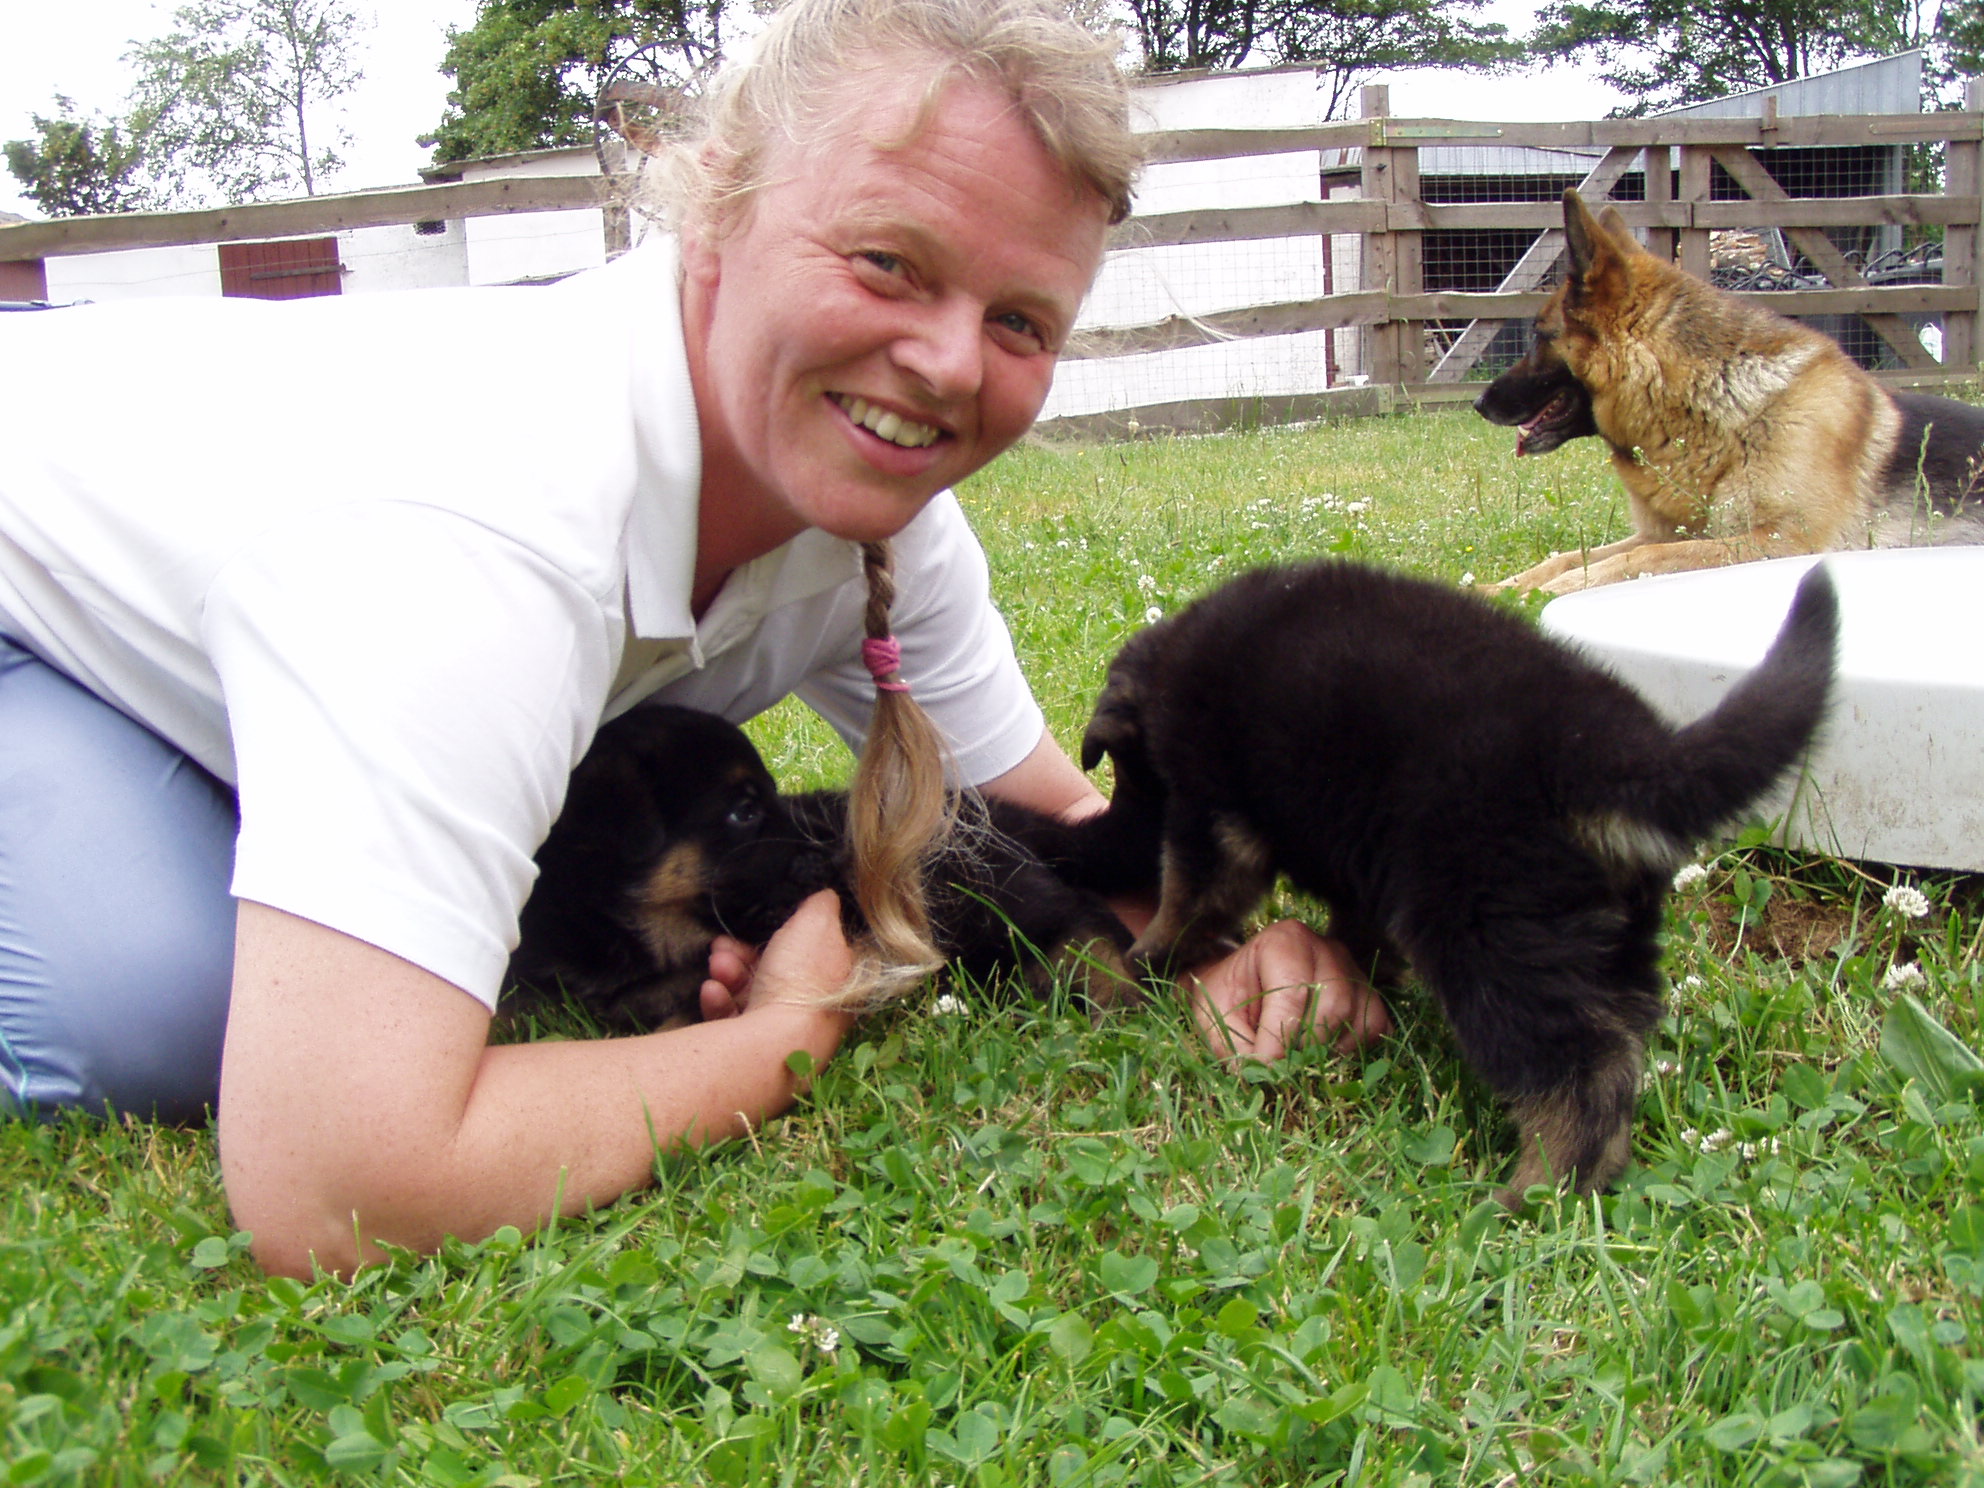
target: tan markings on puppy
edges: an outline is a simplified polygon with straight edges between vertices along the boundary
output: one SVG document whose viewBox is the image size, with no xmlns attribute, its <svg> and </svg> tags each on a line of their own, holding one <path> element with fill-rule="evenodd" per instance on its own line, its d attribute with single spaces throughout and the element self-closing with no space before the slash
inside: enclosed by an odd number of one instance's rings
<svg viewBox="0 0 1984 1488">
<path fill-rule="evenodd" d="M 700 844 L 683 842 L 670 848 L 634 891 L 635 917 L 639 935 L 662 965 L 673 965 L 691 950 L 700 951 L 710 938 L 697 915 L 708 885 L 708 862 Z"/>
<path fill-rule="evenodd" d="M 1166 953 L 1174 971 L 1188 968 L 1222 952 L 1247 915 L 1272 886 L 1273 870 L 1270 849 L 1243 819 L 1221 815 L 1212 824 L 1212 839 L 1220 857 L 1208 882 L 1192 884 L 1185 854 L 1169 839 L 1163 844 L 1162 885 L 1158 913 L 1132 948 L 1132 957 L 1148 960 L 1158 953 Z"/>
<path fill-rule="evenodd" d="M 1617 813 L 1576 817 L 1570 823 L 1573 834 L 1611 867 L 1634 874 L 1650 870 L 1671 873 L 1686 859 L 1688 847 L 1654 825 Z"/>
<path fill-rule="evenodd" d="M 1630 1157 L 1630 1131 L 1644 1057 L 1642 1041 L 1622 1031 L 1621 1045 L 1611 1059 L 1576 1083 L 1538 1094 L 1511 1098 L 1508 1105 L 1521 1134 L 1521 1155 L 1509 1185 L 1496 1196 L 1506 1207 L 1519 1208 L 1528 1188 L 1536 1184 L 1565 1184 L 1574 1178 L 1577 1193 L 1592 1193 L 1608 1187 L 1625 1167 Z"/>
</svg>

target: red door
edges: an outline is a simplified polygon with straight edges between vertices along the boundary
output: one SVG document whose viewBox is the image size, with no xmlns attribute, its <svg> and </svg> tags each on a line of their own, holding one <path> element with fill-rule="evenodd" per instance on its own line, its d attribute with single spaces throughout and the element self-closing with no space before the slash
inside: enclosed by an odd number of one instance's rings
<svg viewBox="0 0 1984 1488">
<path fill-rule="evenodd" d="M 343 267 L 338 258 L 338 244 L 335 238 L 218 244 L 223 296 L 271 299 L 287 299 L 340 294 Z"/>
</svg>

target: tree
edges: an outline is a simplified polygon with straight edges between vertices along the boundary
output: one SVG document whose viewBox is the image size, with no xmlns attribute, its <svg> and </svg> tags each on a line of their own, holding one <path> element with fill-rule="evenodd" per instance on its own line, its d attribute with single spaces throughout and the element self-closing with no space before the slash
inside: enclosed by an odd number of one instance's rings
<svg viewBox="0 0 1984 1488">
<path fill-rule="evenodd" d="M 38 139 L 8 141 L 3 149 L 8 169 L 21 184 L 25 195 L 50 217 L 102 214 L 143 209 L 153 204 L 153 193 L 140 177 L 142 154 L 137 144 L 115 120 L 78 118 L 75 102 L 59 93 L 55 99 L 57 118 L 32 117 Z"/>
<path fill-rule="evenodd" d="M 177 203 L 215 197 L 231 204 L 298 190 L 314 196 L 319 176 L 342 165 L 334 146 L 348 141 L 348 132 L 325 121 L 325 107 L 351 91 L 363 77 L 354 57 L 362 22 L 344 0 L 195 0 L 173 12 L 174 31 L 138 46 L 128 55 L 139 71 L 126 127 L 138 142 L 160 196 Z"/>
<path fill-rule="evenodd" d="M 1330 91 L 1327 118 L 1345 115 L 1358 87 L 1380 72 L 1407 67 L 1489 69 L 1515 61 L 1522 51 L 1499 23 L 1477 24 L 1463 13 L 1481 10 L 1488 0 L 1325 0 L 1321 3 L 1287 5 L 1269 38 L 1272 60 L 1316 63 L 1323 69 Z"/>
<path fill-rule="evenodd" d="M 1404 66 L 1485 67 L 1512 60 L 1520 53 L 1501 24 L 1475 24 L 1465 14 L 1480 10 L 1487 0 L 1124 0 L 1146 69 L 1157 72 L 1204 68 L 1231 68 L 1256 63 L 1308 62 L 1316 64 L 1329 81 L 1329 117 L 1344 113 L 1357 86 L 1382 70 Z"/>
<path fill-rule="evenodd" d="M 1975 11 L 1975 3 L 1947 6 L 1932 0 L 1708 0 L 1564 0 L 1540 10 L 1538 30 L 1525 41 L 1538 56 L 1592 59 L 1602 67 L 1599 77 L 1635 101 L 1620 113 L 1639 115 L 1811 75 L 1853 61 L 1921 46 L 1930 49 L 1928 75 L 1932 86 L 1947 88 L 1955 75 L 1948 57 L 1952 28 L 1962 11 Z"/>
<path fill-rule="evenodd" d="M 591 143 L 594 101 L 611 70 L 642 47 L 656 45 L 669 55 L 671 68 L 686 76 L 714 62 L 723 50 L 731 0 L 482 0 L 474 24 L 465 30 L 449 29 L 449 47 L 441 70 L 455 80 L 440 125 L 419 141 L 434 148 L 437 163 L 537 148 Z"/>
</svg>

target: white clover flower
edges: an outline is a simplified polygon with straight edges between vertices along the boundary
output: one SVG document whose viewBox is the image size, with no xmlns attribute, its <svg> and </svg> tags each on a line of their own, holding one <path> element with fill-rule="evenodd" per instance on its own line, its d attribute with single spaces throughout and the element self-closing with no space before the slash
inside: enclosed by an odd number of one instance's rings
<svg viewBox="0 0 1984 1488">
<path fill-rule="evenodd" d="M 818 1315 L 794 1314 L 788 1324 L 788 1331 L 800 1336 L 802 1342 L 809 1344 L 823 1354 L 831 1355 L 838 1349 L 839 1337 L 837 1329 Z"/>
<path fill-rule="evenodd" d="M 1883 906 L 1907 918 L 1923 918 L 1929 914 L 1932 907 L 1927 897 L 1918 889 L 1910 885 L 1896 884 L 1887 890 L 1883 898 Z"/>
<path fill-rule="evenodd" d="M 1343 508 L 1346 514 L 1355 516 L 1363 514 L 1370 509 L 1371 503 L 1367 500 L 1361 499 L 1347 503 Z"/>
<path fill-rule="evenodd" d="M 936 1016 L 962 1016 L 967 1010 L 965 1002 L 954 994 L 944 993 L 937 997 L 932 1005 L 932 1013 Z"/>
<path fill-rule="evenodd" d="M 1755 1142 L 1745 1142 L 1738 1144 L 1737 1151 L 1746 1160 L 1752 1160 L 1759 1156 L 1773 1155 L 1780 1151 L 1781 1144 L 1779 1139 L 1772 1137 Z"/>
<path fill-rule="evenodd" d="M 1679 1073 L 1681 1067 L 1677 1061 L 1671 1059 L 1661 1058 L 1655 1060 L 1653 1066 L 1655 1074 L 1662 1077 L 1671 1077 Z"/>
<path fill-rule="evenodd" d="M 1719 1128 L 1713 1132 L 1704 1134 L 1693 1128 L 1685 1128 L 1680 1135 L 1683 1143 L 1705 1154 L 1712 1154 L 1726 1147 L 1733 1139 L 1733 1132 L 1726 1128 Z"/>
<path fill-rule="evenodd" d="M 1476 575 L 1471 571 L 1462 574 L 1459 582 L 1462 587 L 1472 586 L 1476 581 Z"/>
<path fill-rule="evenodd" d="M 1163 611 L 1160 607 L 1153 605 L 1145 610 L 1144 619 L 1147 624 L 1154 624 L 1163 618 Z"/>
<path fill-rule="evenodd" d="M 1136 586 L 1140 592 L 1146 595 L 1154 593 L 1157 587 L 1157 580 L 1151 575 L 1146 573 L 1139 575 L 1136 581 Z"/>
<path fill-rule="evenodd" d="M 1684 891 L 1703 881 L 1708 875 L 1708 869 L 1702 863 L 1689 863 L 1681 868 L 1674 876 L 1672 886 L 1676 892 Z"/>
<path fill-rule="evenodd" d="M 1922 986 L 1926 983 L 1926 975 L 1917 962 L 1906 962 L 1892 965 L 1883 977 L 1883 990 L 1895 992 Z"/>
</svg>

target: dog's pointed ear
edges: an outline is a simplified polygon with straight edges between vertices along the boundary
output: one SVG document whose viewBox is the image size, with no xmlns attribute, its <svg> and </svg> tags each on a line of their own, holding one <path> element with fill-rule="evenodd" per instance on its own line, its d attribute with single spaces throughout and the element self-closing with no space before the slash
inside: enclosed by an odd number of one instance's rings
<svg viewBox="0 0 1984 1488">
<path fill-rule="evenodd" d="M 1600 214 L 1598 220 L 1599 225 L 1609 236 L 1615 245 L 1622 253 L 1637 254 L 1647 251 L 1635 235 L 1616 206 L 1607 205 Z"/>
<path fill-rule="evenodd" d="M 1603 220 L 1592 214 L 1574 188 L 1567 188 L 1564 195 L 1565 226 L 1570 273 L 1567 278 L 1574 299 L 1580 299 L 1601 275 L 1617 267 L 1629 243 L 1634 251 L 1641 251 L 1614 208 L 1606 208 Z"/>
<path fill-rule="evenodd" d="M 1589 271 L 1593 263 L 1601 230 L 1575 188 L 1566 188 L 1563 198 L 1564 217 L 1570 274 L 1573 279 L 1582 279 Z"/>
</svg>

